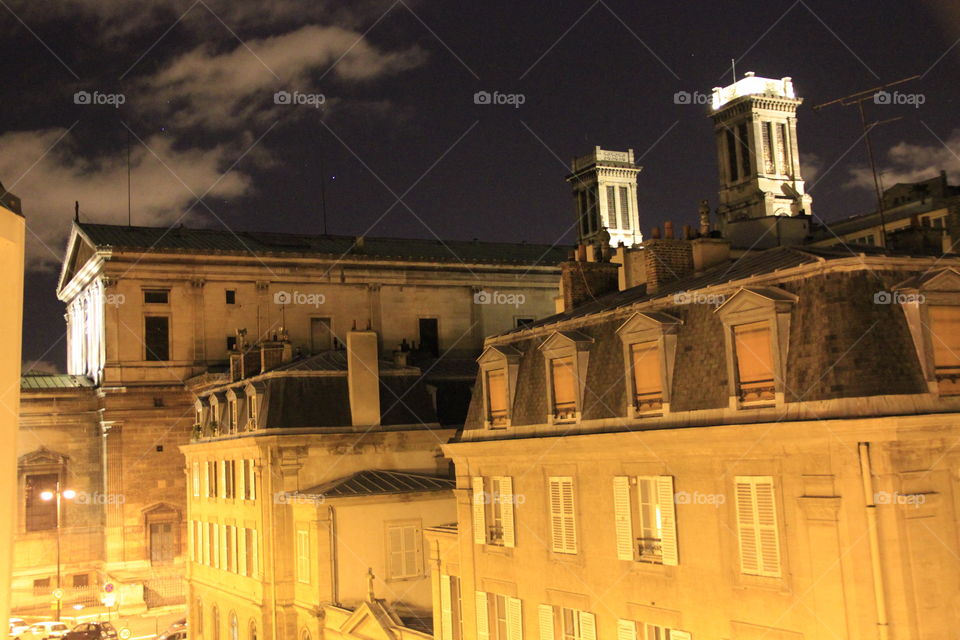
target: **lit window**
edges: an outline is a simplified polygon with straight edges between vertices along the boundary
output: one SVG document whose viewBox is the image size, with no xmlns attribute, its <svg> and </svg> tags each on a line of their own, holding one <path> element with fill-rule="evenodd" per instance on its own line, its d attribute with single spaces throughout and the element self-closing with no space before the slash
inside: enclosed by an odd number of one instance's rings
<svg viewBox="0 0 960 640">
<path fill-rule="evenodd" d="M 474 535 L 475 543 L 511 547 L 515 546 L 514 503 L 512 478 L 508 477 L 472 477 L 473 501 Z"/>
<path fill-rule="evenodd" d="M 519 599 L 499 594 L 476 591 L 477 628 L 477 636 L 491 640 L 522 640 L 522 607 Z"/>
<path fill-rule="evenodd" d="M 616 476 L 613 481 L 617 552 L 618 559 L 625 560 L 678 565 L 678 560 L 675 507 L 674 502 L 673 478 L 669 476 L 635 477 Z"/>
<path fill-rule="evenodd" d="M 461 587 L 460 577 L 441 574 L 440 582 L 441 631 L 439 640 L 463 640 L 463 629 Z"/>
<path fill-rule="evenodd" d="M 734 327 L 735 348 L 737 371 L 737 382 L 739 399 L 744 404 L 771 404 L 775 398 L 775 381 L 772 358 L 770 326 L 768 322 L 755 322 Z"/>
<path fill-rule="evenodd" d="M 422 537 L 419 523 L 401 523 L 387 526 L 388 560 L 388 574 L 391 579 L 401 579 L 417 577 L 422 574 Z"/>
<path fill-rule="evenodd" d="M 661 358 L 661 352 L 658 340 L 654 340 L 630 345 L 630 351 L 634 392 L 634 406 L 637 413 L 642 413 L 661 410 L 663 405 L 663 392 Z"/>
<path fill-rule="evenodd" d="M 574 369 L 574 359 L 571 357 L 555 358 L 551 360 L 552 400 L 554 419 L 558 421 L 573 421 L 576 417 L 577 404 L 576 385 L 576 375 Z"/>
<path fill-rule="evenodd" d="M 508 420 L 506 373 L 505 369 L 489 370 L 486 374 L 488 409 L 488 418 L 492 426 L 502 426 L 507 424 Z"/>
<path fill-rule="evenodd" d="M 934 369 L 940 395 L 960 395 L 960 306 L 928 306 L 930 334 L 933 349 Z"/>
<path fill-rule="evenodd" d="M 573 479 L 569 477 L 550 477 L 548 481 L 549 487 L 549 512 L 551 536 L 551 547 L 554 552 L 568 554 L 577 554 L 576 518 Z"/>
<path fill-rule="evenodd" d="M 550 605 L 544 604 L 539 607 L 538 615 L 540 628 L 540 639 L 545 640 L 597 640 L 596 619 L 593 613 L 567 607 L 554 607 Z"/>
<path fill-rule="evenodd" d="M 247 429 L 257 429 L 257 396 L 255 393 L 247 395 L 246 399 L 247 411 Z"/>
</svg>

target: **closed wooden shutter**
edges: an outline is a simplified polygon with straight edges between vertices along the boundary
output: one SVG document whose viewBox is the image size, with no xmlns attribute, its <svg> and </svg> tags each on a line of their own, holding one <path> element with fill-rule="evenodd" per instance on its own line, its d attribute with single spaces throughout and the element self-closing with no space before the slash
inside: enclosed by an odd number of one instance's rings
<svg viewBox="0 0 960 640">
<path fill-rule="evenodd" d="M 507 419 L 507 396 L 506 377 L 504 369 L 495 369 L 487 372 L 487 388 L 489 420 L 494 424 L 502 423 Z"/>
<path fill-rule="evenodd" d="M 630 493 L 630 478 L 625 476 L 618 476 L 613 478 L 616 547 L 618 559 L 630 561 L 634 560 L 634 547 Z"/>
<path fill-rule="evenodd" d="M 440 640 L 453 640 L 453 611 L 452 598 L 451 577 L 448 575 L 441 574 L 440 579 L 440 625 L 441 629 Z"/>
<path fill-rule="evenodd" d="M 477 636 L 478 640 L 490 640 L 488 605 L 488 598 L 486 592 L 478 591 L 475 592 L 476 612 L 476 622 Z"/>
<path fill-rule="evenodd" d="M 928 310 L 929 314 L 929 328 L 933 352 L 935 369 L 939 392 L 943 395 L 953 395 L 960 394 L 960 306 L 930 306 Z"/>
<path fill-rule="evenodd" d="M 639 638 L 638 637 L 637 624 L 634 620 L 619 619 L 617 626 L 617 640 L 644 640 Z"/>
<path fill-rule="evenodd" d="M 734 327 L 738 378 L 739 385 L 749 387 L 772 382 L 774 378 L 771 345 L 771 335 L 769 325 L 766 321 L 741 325 Z"/>
<path fill-rule="evenodd" d="M 738 476 L 735 481 L 738 532 L 740 543 L 741 567 L 742 572 L 748 574 L 775 577 L 780 577 L 780 553 L 774 489 L 772 478 L 761 476 Z"/>
<path fill-rule="evenodd" d="M 520 599 L 512 597 L 507 597 L 507 640 L 523 640 L 522 605 Z"/>
<path fill-rule="evenodd" d="M 505 547 L 516 547 L 516 539 L 513 486 L 511 477 L 501 477 L 499 484 L 499 497 L 500 501 L 503 532 L 503 543 Z"/>
<path fill-rule="evenodd" d="M 633 371 L 635 402 L 638 409 L 653 408 L 644 406 L 662 400 L 662 380 L 659 342 L 654 340 L 630 345 Z"/>
<path fill-rule="evenodd" d="M 573 356 L 563 358 L 556 358 L 551 361 L 553 396 L 555 410 L 566 409 L 574 411 L 576 407 L 576 395 L 575 391 L 576 377 L 574 371 Z"/>
<path fill-rule="evenodd" d="M 664 565 L 674 566 L 678 565 L 678 549 L 673 476 L 658 476 L 657 481 L 658 505 L 660 510 L 661 530 L 661 542 L 662 560 Z"/>
<path fill-rule="evenodd" d="M 596 620 L 594 614 L 589 612 L 579 611 L 580 635 L 580 640 L 597 640 Z"/>
<path fill-rule="evenodd" d="M 547 604 L 541 604 L 538 608 L 539 640 L 555 640 L 554 625 L 554 611 L 552 606 Z"/>
<path fill-rule="evenodd" d="M 688 632 L 674 629 L 670 629 L 670 640 L 692 640 L 692 635 Z"/>
<path fill-rule="evenodd" d="M 569 477 L 550 477 L 549 482 L 551 534 L 551 545 L 554 552 L 573 554 L 577 552 L 575 509 L 573 479 Z"/>
<path fill-rule="evenodd" d="M 484 481 L 482 477 L 474 477 L 471 479 L 472 489 L 473 535 L 475 544 L 486 544 L 485 501 Z"/>
</svg>

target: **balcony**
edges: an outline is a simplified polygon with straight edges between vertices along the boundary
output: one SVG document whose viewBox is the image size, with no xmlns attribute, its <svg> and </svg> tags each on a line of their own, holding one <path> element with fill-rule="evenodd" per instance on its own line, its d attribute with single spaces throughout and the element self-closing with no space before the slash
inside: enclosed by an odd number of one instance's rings
<svg viewBox="0 0 960 640">
<path fill-rule="evenodd" d="M 749 406 L 769 406 L 774 404 L 775 398 L 775 384 L 773 379 L 744 382 L 740 382 L 738 391 L 739 399 L 742 405 Z"/>
<path fill-rule="evenodd" d="M 556 403 L 554 406 L 554 420 L 557 422 L 571 422 L 576 420 L 576 402 L 566 402 L 562 403 Z"/>
<path fill-rule="evenodd" d="M 652 392 L 650 393 L 635 394 L 634 401 L 635 413 L 640 414 L 658 412 L 662 411 L 663 405 L 662 392 Z"/>
<path fill-rule="evenodd" d="M 643 562 L 662 563 L 662 546 L 660 538 L 638 537 L 636 541 L 637 560 Z"/>
</svg>

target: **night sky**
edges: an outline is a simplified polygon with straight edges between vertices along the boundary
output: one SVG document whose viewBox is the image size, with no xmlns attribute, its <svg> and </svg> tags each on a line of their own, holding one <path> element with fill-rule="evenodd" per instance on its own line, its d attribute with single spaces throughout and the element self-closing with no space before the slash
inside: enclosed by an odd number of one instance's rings
<svg viewBox="0 0 960 640">
<path fill-rule="evenodd" d="M 902 118 L 873 132 L 885 184 L 930 177 L 944 168 L 954 181 L 960 179 L 960 131 L 954 115 L 960 51 L 960 5 L 944 1 L 630 2 L 626 0 L 444 3 L 427 1 L 361 2 L 210 0 L 57 0 L 2 0 L 0 53 L 6 77 L 0 132 L 0 182 L 22 199 L 29 231 L 23 358 L 41 369 L 62 368 L 65 356 L 63 308 L 53 293 L 75 199 L 85 221 L 127 223 L 126 148 L 131 141 L 133 223 L 321 233 L 321 161 L 326 174 L 327 231 L 336 234 L 573 243 L 573 203 L 564 178 L 570 158 L 593 148 L 635 149 L 644 168 L 639 177 L 639 207 L 644 232 L 664 221 L 695 223 L 698 200 L 706 197 L 716 206 L 717 179 L 712 128 L 705 104 L 676 104 L 676 92 L 709 94 L 711 87 L 730 84 L 732 57 L 739 77 L 748 70 L 772 79 L 790 75 L 804 101 L 799 114 L 800 150 L 814 214 L 828 221 L 869 210 L 873 201 L 856 111 L 838 106 L 814 113 L 812 105 L 914 74 L 923 77 L 898 88 L 906 105 L 867 105 L 870 119 Z M 523 105 L 474 104 L 476 91 L 522 94 Z M 305 104 L 275 104 L 276 91 L 295 92 Z M 75 104 L 75 94 L 85 91 L 104 104 Z"/>
</svg>

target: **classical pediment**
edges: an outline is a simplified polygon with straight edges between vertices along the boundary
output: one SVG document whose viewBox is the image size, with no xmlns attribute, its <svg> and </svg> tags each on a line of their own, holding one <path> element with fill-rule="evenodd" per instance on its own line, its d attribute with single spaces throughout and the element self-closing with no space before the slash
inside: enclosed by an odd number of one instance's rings
<svg viewBox="0 0 960 640">
<path fill-rule="evenodd" d="M 797 300 L 797 296 L 776 287 L 751 287 L 749 288 L 741 288 L 734 294 L 725 300 L 715 311 L 720 317 L 747 314 L 754 312 L 775 312 L 779 313 L 788 312 L 792 306 Z"/>
<path fill-rule="evenodd" d="M 903 291 L 946 292 L 960 292 L 960 272 L 953 268 L 945 268 L 919 275 L 909 279 L 901 283 L 895 287 L 896 290 Z"/>
<path fill-rule="evenodd" d="M 498 346 L 494 345 L 486 348 L 477 360 L 480 365 L 491 363 L 501 363 L 505 360 L 508 362 L 516 362 L 522 354 L 519 350 L 509 345 Z"/>
<path fill-rule="evenodd" d="M 682 324 L 682 320 L 668 314 L 660 312 L 636 312 L 617 329 L 617 333 L 622 336 L 637 333 L 652 331 L 663 333 L 674 330 Z"/>
<path fill-rule="evenodd" d="M 540 347 L 540 350 L 545 351 L 573 347 L 579 350 L 585 349 L 594 342 L 593 338 L 578 331 L 556 331 L 548 337 Z"/>
<path fill-rule="evenodd" d="M 395 630 L 396 626 L 401 626 L 401 622 L 397 619 L 382 605 L 378 602 L 371 603 L 364 600 L 354 611 L 340 627 L 341 634 L 345 637 L 363 640 L 396 640 L 399 635 Z"/>
<path fill-rule="evenodd" d="M 61 272 L 57 287 L 58 295 L 62 292 L 89 260 L 96 254 L 96 250 L 90 241 L 80 231 L 78 227 L 74 225 L 69 238 L 64 261 L 61 267 Z"/>
<path fill-rule="evenodd" d="M 25 467 L 29 466 L 33 467 L 42 466 L 62 466 L 66 464 L 68 459 L 66 455 L 50 450 L 45 447 L 43 447 L 19 457 L 18 463 L 20 467 Z"/>
</svg>

